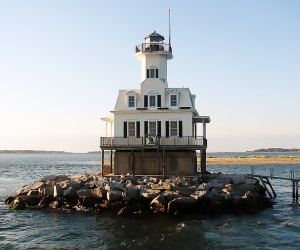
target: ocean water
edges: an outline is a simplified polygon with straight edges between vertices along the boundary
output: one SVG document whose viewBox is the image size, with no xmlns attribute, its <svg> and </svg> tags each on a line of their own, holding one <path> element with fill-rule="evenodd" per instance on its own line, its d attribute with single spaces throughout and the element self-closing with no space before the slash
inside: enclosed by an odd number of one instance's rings
<svg viewBox="0 0 300 250">
<path fill-rule="evenodd" d="M 273 186 L 278 195 L 272 208 L 266 209 L 256 214 L 233 215 L 229 214 L 217 216 L 196 216 L 172 217 L 163 215 L 118 217 L 109 213 L 40 211 L 28 210 L 17 211 L 8 209 L 7 205 L 2 202 L 3 197 L 13 194 L 15 190 L 23 185 L 34 181 L 47 175 L 54 174 L 80 175 L 84 172 L 96 172 L 100 170 L 99 160 L 101 156 L 94 154 L 0 154 L 0 249 L 243 249 L 300 249 L 300 205 L 292 201 L 291 192 L 291 183 L 287 181 L 271 180 Z M 285 165 L 252 165 L 256 174 L 269 174 L 271 166 L 276 176 L 290 176 L 290 171 L 294 170 L 296 177 L 300 177 L 300 165 Z M 250 173 L 250 166 L 227 166 L 208 166 L 208 171 L 215 172 L 240 173 Z M 239 156 L 241 153 L 230 153 L 230 156 Z M 208 155 L 217 156 L 221 153 L 217 153 Z M 228 156 L 229 154 L 222 153 L 222 156 Z"/>
</svg>

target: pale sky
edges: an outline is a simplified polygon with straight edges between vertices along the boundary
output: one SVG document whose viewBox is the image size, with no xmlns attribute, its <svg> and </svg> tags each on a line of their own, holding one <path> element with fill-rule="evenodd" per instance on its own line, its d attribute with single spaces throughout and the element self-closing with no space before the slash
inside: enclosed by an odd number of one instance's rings
<svg viewBox="0 0 300 250">
<path fill-rule="evenodd" d="M 231 1 L 174 1 L 78 1 L 0 0 L 0 149 L 61 150 L 75 152 L 85 152 L 99 149 L 99 137 L 105 135 L 105 124 L 99 118 L 111 115 L 119 89 L 140 87 L 140 63 L 134 55 L 136 45 L 144 42 L 144 36 L 150 33 L 154 30 L 168 38 L 168 9 L 171 8 L 172 44 L 174 58 L 168 63 L 168 77 L 169 87 L 189 87 L 196 96 L 196 105 L 200 115 L 210 115 L 211 123 L 207 125 L 208 152 L 241 151 L 270 147 L 300 148 L 300 1 L 279 1 L 273 0 Z"/>
</svg>

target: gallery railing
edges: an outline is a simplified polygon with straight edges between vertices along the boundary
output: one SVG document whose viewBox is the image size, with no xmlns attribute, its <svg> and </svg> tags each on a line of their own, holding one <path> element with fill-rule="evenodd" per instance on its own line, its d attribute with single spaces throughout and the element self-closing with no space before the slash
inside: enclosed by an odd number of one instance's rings
<svg viewBox="0 0 300 250">
<path fill-rule="evenodd" d="M 170 45 L 169 44 L 161 43 L 143 43 L 141 44 L 136 46 L 136 53 L 141 52 L 150 52 L 157 51 L 168 52 L 172 52 L 172 49 Z"/>
</svg>

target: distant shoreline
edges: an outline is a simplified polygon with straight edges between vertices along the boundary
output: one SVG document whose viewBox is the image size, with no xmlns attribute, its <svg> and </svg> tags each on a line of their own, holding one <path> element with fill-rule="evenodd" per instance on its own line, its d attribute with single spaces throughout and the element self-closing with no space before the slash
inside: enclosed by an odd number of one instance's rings
<svg viewBox="0 0 300 250">
<path fill-rule="evenodd" d="M 238 157 L 207 157 L 207 165 L 260 165 L 279 164 L 300 164 L 300 156 L 240 156 Z"/>
<path fill-rule="evenodd" d="M 0 150 L 0 154 L 97 154 L 101 152 L 97 151 L 93 151 L 82 153 L 78 153 L 62 151 L 56 151 L 38 150 Z"/>
</svg>

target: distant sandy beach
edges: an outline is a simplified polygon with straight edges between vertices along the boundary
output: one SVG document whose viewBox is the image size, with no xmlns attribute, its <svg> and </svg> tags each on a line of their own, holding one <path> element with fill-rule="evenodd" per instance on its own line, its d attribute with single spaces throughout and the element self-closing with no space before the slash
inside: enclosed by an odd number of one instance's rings
<svg viewBox="0 0 300 250">
<path fill-rule="evenodd" d="M 207 159 L 207 165 L 251 165 L 272 164 L 300 164 L 300 156 L 250 156 L 230 157 L 214 157 L 208 156 Z"/>
</svg>

